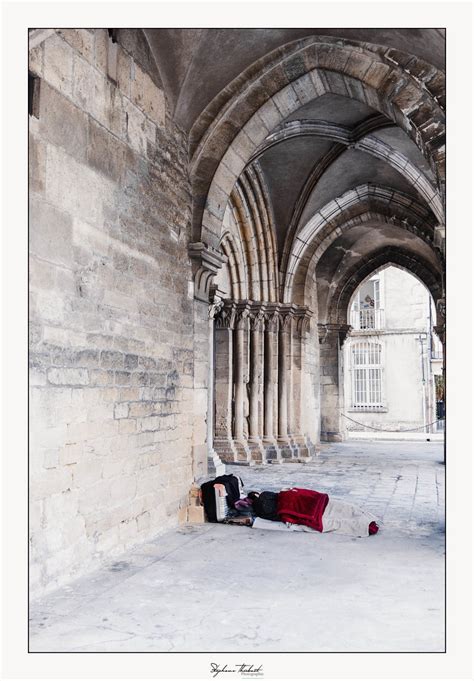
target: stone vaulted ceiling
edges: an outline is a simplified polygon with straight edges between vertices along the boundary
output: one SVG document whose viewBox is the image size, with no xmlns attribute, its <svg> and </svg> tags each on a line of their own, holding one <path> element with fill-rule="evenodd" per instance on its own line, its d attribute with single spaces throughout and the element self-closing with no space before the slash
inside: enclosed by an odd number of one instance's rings
<svg viewBox="0 0 474 681">
<path fill-rule="evenodd" d="M 189 134 L 191 172 L 194 183 L 194 217 L 196 238 L 216 247 L 222 247 L 228 258 L 241 258 L 230 265 L 228 276 L 239 279 L 238 295 L 263 296 L 255 290 L 255 260 L 265 260 L 265 267 L 272 271 L 271 258 L 276 272 L 269 277 L 279 292 L 266 294 L 294 301 L 298 286 L 303 290 L 309 269 L 319 277 L 320 316 L 328 316 L 332 301 L 331 292 L 358 280 L 358 271 L 367 273 L 368 262 L 378 266 L 389 254 L 395 264 L 416 270 L 435 295 L 434 280 L 442 278 L 443 257 L 439 234 L 444 235 L 444 158 L 443 154 L 445 37 L 442 29 L 145 29 L 145 35 L 162 81 L 174 121 Z M 257 257 L 250 253 L 266 231 L 271 231 L 270 245 Z"/>
<path fill-rule="evenodd" d="M 328 36 L 382 45 L 412 54 L 432 64 L 439 69 L 445 69 L 445 35 L 443 29 L 331 29 L 314 27 L 310 28 L 268 29 L 145 29 L 145 34 L 156 60 L 160 74 L 173 108 L 176 121 L 189 131 L 194 121 L 212 99 L 250 65 L 277 48 L 296 40 L 314 35 Z"/>
</svg>

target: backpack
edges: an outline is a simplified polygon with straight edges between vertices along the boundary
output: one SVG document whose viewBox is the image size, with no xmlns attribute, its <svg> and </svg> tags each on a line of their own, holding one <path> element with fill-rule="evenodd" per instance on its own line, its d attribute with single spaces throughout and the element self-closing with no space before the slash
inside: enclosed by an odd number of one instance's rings
<svg viewBox="0 0 474 681">
<path fill-rule="evenodd" d="M 205 512 L 209 522 L 218 522 L 216 511 L 216 500 L 214 486 L 216 484 L 224 484 L 227 495 L 226 500 L 228 508 L 234 508 L 234 503 L 240 499 L 243 488 L 242 480 L 238 477 L 232 474 L 226 474 L 204 483 L 201 486 L 202 499 Z"/>
<path fill-rule="evenodd" d="M 253 500 L 253 509 L 256 516 L 267 520 L 276 521 L 280 520 L 277 511 L 278 493 L 267 491 L 261 492 L 257 498 Z"/>
</svg>

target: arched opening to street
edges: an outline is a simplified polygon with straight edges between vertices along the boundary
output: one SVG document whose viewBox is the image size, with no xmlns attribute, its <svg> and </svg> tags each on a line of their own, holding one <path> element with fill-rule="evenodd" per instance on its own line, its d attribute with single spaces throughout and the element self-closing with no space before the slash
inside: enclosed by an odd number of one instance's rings
<svg viewBox="0 0 474 681">
<path fill-rule="evenodd" d="M 430 292 L 420 280 L 402 268 L 388 264 L 365 279 L 356 290 L 349 305 L 348 316 L 349 331 L 341 354 L 344 396 L 343 405 L 343 424 L 347 437 L 379 437 L 429 439 L 434 435 L 441 436 L 444 430 L 443 369 L 443 346 L 434 329 L 436 322 L 436 308 Z"/>
</svg>

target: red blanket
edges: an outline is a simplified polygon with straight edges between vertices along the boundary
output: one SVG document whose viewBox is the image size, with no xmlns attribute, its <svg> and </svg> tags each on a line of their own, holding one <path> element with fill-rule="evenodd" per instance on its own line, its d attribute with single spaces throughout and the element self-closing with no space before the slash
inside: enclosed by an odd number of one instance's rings
<svg viewBox="0 0 474 681">
<path fill-rule="evenodd" d="M 322 518 L 323 514 L 329 499 L 329 495 L 312 490 L 297 488 L 292 488 L 291 490 L 285 491 L 281 491 L 278 496 L 278 514 L 283 522 L 288 522 L 296 524 L 305 525 L 321 532 L 323 531 Z"/>
</svg>

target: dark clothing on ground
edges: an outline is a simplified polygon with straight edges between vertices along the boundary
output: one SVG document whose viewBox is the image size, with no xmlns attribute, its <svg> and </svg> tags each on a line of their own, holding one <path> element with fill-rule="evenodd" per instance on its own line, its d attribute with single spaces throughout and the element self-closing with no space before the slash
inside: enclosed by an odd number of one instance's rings
<svg viewBox="0 0 474 681">
<path fill-rule="evenodd" d="M 267 520 L 278 521 L 280 520 L 277 508 L 279 494 L 271 491 L 265 491 L 258 494 L 260 495 L 253 500 L 253 508 L 255 515 Z"/>
</svg>

